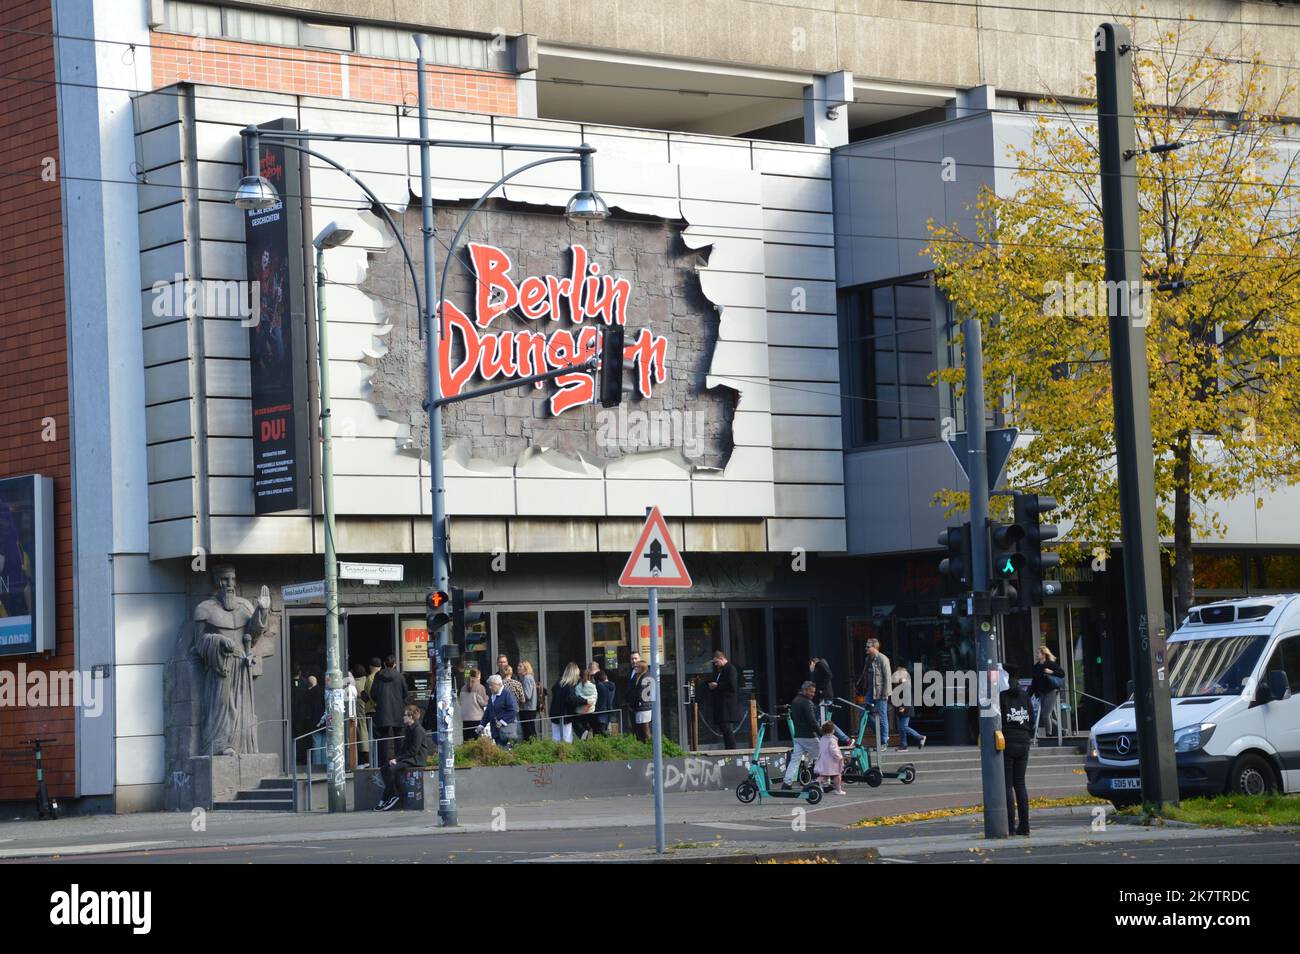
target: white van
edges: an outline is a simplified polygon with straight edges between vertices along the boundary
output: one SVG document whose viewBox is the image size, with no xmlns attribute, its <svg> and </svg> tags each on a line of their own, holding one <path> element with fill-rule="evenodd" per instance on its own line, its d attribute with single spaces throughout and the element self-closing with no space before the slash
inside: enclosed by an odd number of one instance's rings
<svg viewBox="0 0 1300 954">
<path fill-rule="evenodd" d="M 1169 639 L 1167 667 L 1173 717 L 1174 745 L 1180 798 L 1235 793 L 1295 792 L 1300 790 L 1300 595 L 1282 595 L 1224 601 L 1195 607 Z M 1086 766 L 1089 793 L 1122 806 L 1141 801 L 1134 702 L 1130 699 L 1091 728 Z"/>
</svg>

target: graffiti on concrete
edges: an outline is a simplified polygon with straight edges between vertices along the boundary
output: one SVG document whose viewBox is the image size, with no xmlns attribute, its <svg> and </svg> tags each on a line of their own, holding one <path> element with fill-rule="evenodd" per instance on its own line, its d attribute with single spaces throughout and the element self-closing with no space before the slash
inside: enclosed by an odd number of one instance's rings
<svg viewBox="0 0 1300 954">
<path fill-rule="evenodd" d="M 691 791 L 705 789 L 721 789 L 722 762 L 695 758 L 686 758 L 680 767 L 672 762 L 665 762 L 663 770 L 663 782 L 665 790 Z M 647 763 L 644 776 L 653 786 L 653 763 Z"/>
</svg>

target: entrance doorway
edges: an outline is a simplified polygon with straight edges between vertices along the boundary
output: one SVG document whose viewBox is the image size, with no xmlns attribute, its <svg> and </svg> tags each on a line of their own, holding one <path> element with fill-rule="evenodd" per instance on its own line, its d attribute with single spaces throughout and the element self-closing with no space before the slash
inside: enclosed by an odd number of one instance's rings
<svg viewBox="0 0 1300 954">
<path fill-rule="evenodd" d="M 1066 671 L 1066 685 L 1058 694 L 1063 735 L 1083 734 L 1109 709 L 1102 696 L 1100 667 L 1089 665 L 1089 660 L 1098 658 L 1098 632 L 1094 609 L 1090 604 L 1070 602 L 1065 604 L 1047 605 L 1034 610 L 1034 632 L 1039 636 L 1032 649 L 1036 656 L 1038 645 L 1048 646 Z"/>
</svg>

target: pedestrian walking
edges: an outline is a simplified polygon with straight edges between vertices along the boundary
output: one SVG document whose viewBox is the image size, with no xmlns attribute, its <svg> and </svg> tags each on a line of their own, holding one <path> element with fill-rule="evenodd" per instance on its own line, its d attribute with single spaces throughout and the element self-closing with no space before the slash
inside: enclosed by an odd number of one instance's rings
<svg viewBox="0 0 1300 954">
<path fill-rule="evenodd" d="M 909 738 L 915 738 L 921 747 L 925 745 L 927 737 L 910 727 L 914 702 L 910 680 L 905 667 L 900 666 L 895 669 L 892 679 L 893 690 L 891 695 L 898 727 L 900 751 L 908 751 Z"/>
<path fill-rule="evenodd" d="M 1059 714 L 1058 707 L 1060 690 L 1065 687 L 1065 670 L 1048 647 L 1040 646 L 1032 672 L 1032 682 L 1030 687 L 1032 711 L 1032 738 L 1031 745 L 1036 746 L 1043 720 L 1041 716 L 1046 716 L 1048 737 L 1055 735 L 1059 726 Z"/>
<path fill-rule="evenodd" d="M 489 697 L 478 727 L 479 733 L 489 732 L 494 742 L 501 746 L 508 746 L 516 740 L 518 728 L 518 703 L 514 693 L 507 688 L 501 675 L 495 674 L 488 678 L 487 686 Z"/>
<path fill-rule="evenodd" d="M 595 713 L 598 694 L 591 670 L 589 667 L 580 673 L 579 680 L 575 687 L 575 691 L 578 696 L 576 714 L 573 726 L 573 733 L 575 738 L 581 738 L 585 736 L 595 734 L 595 725 L 592 714 Z"/>
<path fill-rule="evenodd" d="M 578 664 L 571 662 L 566 665 L 561 676 L 551 688 L 548 713 L 551 723 L 552 739 L 557 742 L 572 743 L 574 739 L 574 729 L 573 720 L 578 708 L 578 700 L 576 689 L 580 674 Z"/>
<path fill-rule="evenodd" d="M 866 670 L 864 674 L 864 684 L 867 710 L 875 717 L 876 734 L 879 748 L 883 750 L 888 748 L 889 730 L 889 695 L 892 685 L 892 673 L 888 657 L 880 649 L 879 639 L 869 638 L 866 645 Z"/>
<path fill-rule="evenodd" d="M 404 679 L 396 668 L 396 657 L 390 653 L 384 660 L 383 667 L 375 672 L 370 693 L 375 705 L 375 735 L 378 744 L 381 764 L 387 764 L 394 758 L 399 738 L 403 736 L 403 728 L 406 690 Z"/>
<path fill-rule="evenodd" d="M 537 733 L 538 688 L 531 664 L 527 661 L 520 661 L 519 666 L 519 678 L 524 694 L 519 713 L 522 740 L 532 739 Z"/>
<path fill-rule="evenodd" d="M 798 776 L 800 766 L 805 757 L 811 762 L 815 763 L 819 754 L 819 739 L 821 730 L 813 700 L 816 694 L 816 685 L 811 681 L 805 681 L 791 703 L 790 708 L 794 726 L 793 747 L 782 783 L 782 790 L 790 790 L 793 782 Z"/>
<path fill-rule="evenodd" d="M 406 705 L 403 714 L 404 733 L 401 744 L 391 759 L 383 763 L 380 770 L 386 786 L 380 801 L 374 808 L 378 811 L 389 811 L 399 804 L 402 794 L 402 780 L 405 772 L 424 769 L 431 750 L 429 735 L 420 723 L 422 714 L 418 706 Z"/>
<path fill-rule="evenodd" d="M 648 662 L 638 656 L 631 689 L 634 709 L 633 719 L 637 738 L 644 742 L 650 741 L 652 729 L 651 722 L 653 715 L 654 681 L 650 674 Z"/>
<path fill-rule="evenodd" d="M 466 742 L 472 738 L 479 725 L 488 702 L 488 693 L 481 683 L 481 672 L 477 669 L 470 669 L 467 674 L 466 683 L 461 689 L 459 695 L 460 714 L 462 723 L 462 732 Z"/>
<path fill-rule="evenodd" d="M 724 750 L 734 750 L 736 746 L 734 731 L 734 727 L 741 717 L 739 698 L 740 677 L 736 666 L 729 661 L 724 652 L 720 650 L 713 653 L 714 679 L 706 685 L 710 692 L 710 717 L 722 737 Z"/>
<path fill-rule="evenodd" d="M 1005 747 L 1003 752 L 1009 828 L 1014 834 L 1028 836 L 1030 832 L 1028 813 L 1029 801 L 1026 785 L 1027 765 L 1032 734 L 1031 723 L 1031 707 L 1029 698 L 1016 679 L 1016 672 L 1012 667 L 1004 666 L 1009 686 L 1000 696 L 1002 731 Z M 1017 823 L 1017 806 L 1019 811 L 1019 819 Z"/>
<path fill-rule="evenodd" d="M 834 793 L 842 795 L 847 794 L 842 783 L 843 768 L 845 759 L 835 734 L 835 725 L 828 720 L 821 727 L 815 771 L 820 782 L 833 785 Z"/>
</svg>

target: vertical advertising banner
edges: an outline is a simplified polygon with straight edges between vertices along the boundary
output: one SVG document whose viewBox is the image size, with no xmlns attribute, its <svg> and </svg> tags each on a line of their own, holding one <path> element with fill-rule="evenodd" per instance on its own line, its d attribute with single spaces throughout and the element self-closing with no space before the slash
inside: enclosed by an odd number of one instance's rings
<svg viewBox="0 0 1300 954">
<path fill-rule="evenodd" d="M 26 476 L 0 480 L 0 656 L 31 654 L 54 650 L 53 590 L 53 486 L 50 478 Z"/>
<path fill-rule="evenodd" d="M 249 278 L 261 300 L 257 324 L 250 328 L 250 358 L 254 501 L 256 515 L 308 508 L 309 504 L 309 475 L 306 358 L 306 297 L 302 213 L 304 188 L 297 152 L 263 139 L 259 157 L 260 172 L 272 185 L 281 201 L 266 209 L 245 211 L 246 248 Z M 293 121 L 277 120 L 260 126 L 265 129 L 295 129 Z"/>
</svg>

